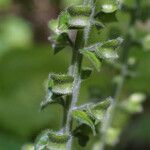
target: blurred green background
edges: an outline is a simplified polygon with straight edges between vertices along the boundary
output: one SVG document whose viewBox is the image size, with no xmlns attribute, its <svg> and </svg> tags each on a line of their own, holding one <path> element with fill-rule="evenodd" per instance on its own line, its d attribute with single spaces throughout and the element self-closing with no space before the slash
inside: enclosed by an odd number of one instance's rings
<svg viewBox="0 0 150 150">
<path fill-rule="evenodd" d="M 47 40 L 50 33 L 47 26 L 49 19 L 56 18 L 62 8 L 73 3 L 80 3 L 80 0 L 4 0 L 0 0 L 0 150 L 20 150 L 22 145 L 29 142 L 33 142 L 38 134 L 45 128 L 59 129 L 61 124 L 61 107 L 56 105 L 51 106 L 43 112 L 39 112 L 39 104 L 44 99 L 45 91 L 45 87 L 44 82 L 47 78 L 50 72 L 65 73 L 70 62 L 71 51 L 67 48 L 61 53 L 54 56 L 49 41 Z M 134 150 L 150 150 L 150 101 L 149 103 L 150 95 L 150 51 L 142 52 L 140 47 L 133 46 L 132 49 L 131 55 L 137 57 L 139 61 L 138 72 L 138 77 L 126 82 L 124 94 L 135 92 L 143 92 L 147 94 L 147 99 L 144 104 L 144 112 L 134 116 L 122 137 L 120 142 L 115 149 Z M 81 89 L 80 104 L 89 101 L 89 95 L 90 87 L 98 87 L 100 92 L 99 95 L 105 95 L 109 96 L 111 87 L 111 78 L 112 76 L 108 67 L 104 66 L 101 72 L 99 73 L 94 72 L 93 76 L 88 81 L 83 83 Z M 119 24 L 121 28 L 124 28 L 128 19 L 128 15 L 121 15 Z M 150 20 L 149 18 L 145 25 L 144 23 L 140 25 L 141 30 L 148 31 L 150 34 Z M 78 147 L 75 149 L 83 149 L 87 150 L 91 148 L 86 147 L 84 148 Z M 108 31 L 104 31 L 104 37 L 109 35 Z M 141 34 L 140 29 L 136 30 Z M 148 47 L 150 45 L 150 41 L 147 44 Z M 128 0 L 129 3 L 133 1 Z"/>
</svg>

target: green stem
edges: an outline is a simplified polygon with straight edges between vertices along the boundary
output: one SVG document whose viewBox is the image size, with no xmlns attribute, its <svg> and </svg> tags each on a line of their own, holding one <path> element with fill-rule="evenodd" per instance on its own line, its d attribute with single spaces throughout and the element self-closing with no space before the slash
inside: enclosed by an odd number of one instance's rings
<svg viewBox="0 0 150 150">
<path fill-rule="evenodd" d="M 103 124 L 104 129 L 101 129 L 101 135 L 102 133 L 101 139 L 101 143 L 100 150 L 104 150 L 106 146 L 107 139 L 106 138 L 108 129 L 110 128 L 112 123 L 115 112 L 117 106 L 119 101 L 120 101 L 120 97 L 122 92 L 126 77 L 126 73 L 128 68 L 127 63 L 128 58 L 129 54 L 130 40 L 131 39 L 127 36 L 129 41 L 126 41 L 128 42 L 124 44 L 126 45 L 124 48 L 122 54 L 122 64 L 120 76 L 121 76 L 120 82 L 117 83 L 119 84 L 117 84 L 113 99 L 114 100 L 111 106 L 108 110 L 105 117 Z"/>
<path fill-rule="evenodd" d="M 78 98 L 81 82 L 81 74 L 82 60 L 82 56 L 79 51 L 79 49 L 83 47 L 84 45 L 83 30 L 79 30 L 77 33 L 75 44 L 74 50 L 73 51 L 72 62 L 71 67 L 70 74 L 74 77 L 73 90 L 71 98 L 71 103 L 70 107 L 68 111 L 66 125 L 66 133 L 69 134 L 71 133 L 72 129 L 72 122 L 73 122 L 71 114 L 74 107 L 75 107 L 78 100 Z M 72 139 L 70 139 L 67 145 L 67 150 L 71 150 L 72 143 Z"/>
</svg>

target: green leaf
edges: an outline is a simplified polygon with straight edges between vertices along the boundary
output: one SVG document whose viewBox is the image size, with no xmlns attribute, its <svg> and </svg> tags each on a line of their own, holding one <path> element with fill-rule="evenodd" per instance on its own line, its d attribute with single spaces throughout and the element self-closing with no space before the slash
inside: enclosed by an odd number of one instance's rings
<svg viewBox="0 0 150 150">
<path fill-rule="evenodd" d="M 49 20 L 48 26 L 51 31 L 56 34 L 60 34 L 60 31 L 58 29 L 58 20 L 51 20 L 50 22 Z"/>
<path fill-rule="evenodd" d="M 147 35 L 143 38 L 142 43 L 144 50 L 149 51 L 150 51 L 150 34 Z"/>
<path fill-rule="evenodd" d="M 98 71 L 100 71 L 101 66 L 101 62 L 97 57 L 94 52 L 93 52 L 86 50 L 81 50 L 81 52 L 83 55 L 83 56 L 87 58 L 97 70 Z"/>
<path fill-rule="evenodd" d="M 101 12 L 96 15 L 97 21 L 104 23 L 102 24 L 107 24 L 115 22 L 117 22 L 116 12 L 111 13 L 107 13 Z"/>
<path fill-rule="evenodd" d="M 51 89 L 53 93 L 58 94 L 62 95 L 61 94 L 67 95 L 72 93 L 72 90 L 74 78 L 72 76 L 61 74 L 60 75 L 56 74 L 50 74 L 49 79 L 49 85 L 48 83 L 49 87 L 47 87 Z"/>
<path fill-rule="evenodd" d="M 111 13 L 115 12 L 118 8 L 117 4 L 115 0 L 101 0 L 101 11 L 105 13 Z"/>
<path fill-rule="evenodd" d="M 65 33 L 63 33 L 59 35 L 54 35 L 49 38 L 52 44 L 52 48 L 54 49 L 54 54 L 56 54 L 66 47 L 67 46 L 69 46 L 68 35 Z"/>
<path fill-rule="evenodd" d="M 106 47 L 104 48 L 108 47 L 107 48 L 111 47 L 112 48 L 116 48 L 122 44 L 123 40 L 123 39 L 119 37 L 116 39 L 109 40 L 103 43 L 102 47 Z"/>
<path fill-rule="evenodd" d="M 47 146 L 48 150 L 66 150 L 67 148 L 67 143 L 70 139 L 70 136 L 66 134 L 64 134 L 60 132 L 56 132 L 50 131 L 48 135 L 49 137 L 49 142 Z"/>
<path fill-rule="evenodd" d="M 70 136 L 66 134 L 64 134 L 60 132 L 58 132 L 50 131 L 48 135 L 49 136 L 49 140 L 54 143 L 66 143 L 70 138 Z"/>
<path fill-rule="evenodd" d="M 74 16 L 76 17 L 71 17 L 69 21 L 69 28 L 72 29 L 82 29 L 89 25 L 89 17 L 81 16 Z"/>
<path fill-rule="evenodd" d="M 23 150 L 34 150 L 34 145 L 32 144 L 27 144 L 23 145 L 24 146 L 20 149 Z"/>
<path fill-rule="evenodd" d="M 130 113 L 132 114 L 133 113 L 139 113 L 143 111 L 143 109 L 142 104 L 146 98 L 146 96 L 144 94 L 140 93 L 135 93 L 131 95 L 128 99 L 123 102 L 122 103 L 122 107 Z"/>
<path fill-rule="evenodd" d="M 75 16 L 80 16 L 78 15 L 86 16 L 90 16 L 90 15 L 92 11 L 90 6 L 78 5 L 74 6 L 70 6 L 68 9 L 68 13 L 69 11 L 70 15 Z"/>
<path fill-rule="evenodd" d="M 73 110 L 72 113 L 73 118 L 77 120 L 78 122 L 82 124 L 86 124 L 88 126 L 92 129 L 94 136 L 96 134 L 95 131 L 95 127 L 93 122 L 89 116 L 85 111 L 79 110 Z"/>
<path fill-rule="evenodd" d="M 83 68 L 81 74 L 81 79 L 84 80 L 90 77 L 92 73 L 92 69 L 90 68 Z"/>
<path fill-rule="evenodd" d="M 48 137 L 49 130 L 45 130 L 47 131 L 43 131 L 37 138 L 35 144 L 35 150 L 46 150 L 46 148 L 48 144 L 49 140 L 49 135 Z"/>
<path fill-rule="evenodd" d="M 104 116 L 104 115 L 111 104 L 112 100 L 109 98 L 107 98 L 107 99 L 103 101 L 93 105 L 87 109 L 87 111 L 90 115 L 91 117 L 95 119 L 95 123 L 97 124 L 97 123 L 101 122 Z"/>
<path fill-rule="evenodd" d="M 66 150 L 66 145 L 68 141 L 70 138 L 70 136 L 62 133 L 60 132 L 56 132 L 48 130 L 45 131 L 40 135 L 36 141 L 35 148 L 35 150 Z"/>
<path fill-rule="evenodd" d="M 66 33 L 68 32 L 68 24 L 70 17 L 68 13 L 69 12 L 64 11 L 66 12 L 62 12 L 59 17 L 59 23 L 58 27 L 61 32 Z"/>
<path fill-rule="evenodd" d="M 63 96 L 66 95 L 70 95 L 72 92 L 74 78 L 72 76 L 61 74 L 50 74 L 47 87 L 47 93 L 46 98 L 41 104 L 41 108 L 42 110 L 48 106 L 49 104 L 56 103 L 63 105 L 64 105 L 64 103 Z"/>
<path fill-rule="evenodd" d="M 107 138 L 106 142 L 108 145 L 113 146 L 117 144 L 119 140 L 119 137 L 121 133 L 121 129 L 117 128 L 109 128 L 106 133 L 107 133 L 106 136 L 106 140 Z"/>
<path fill-rule="evenodd" d="M 95 52 L 98 58 L 108 61 L 112 62 L 120 57 L 118 56 L 117 52 L 110 48 L 99 48 L 101 49 L 97 49 Z"/>
</svg>

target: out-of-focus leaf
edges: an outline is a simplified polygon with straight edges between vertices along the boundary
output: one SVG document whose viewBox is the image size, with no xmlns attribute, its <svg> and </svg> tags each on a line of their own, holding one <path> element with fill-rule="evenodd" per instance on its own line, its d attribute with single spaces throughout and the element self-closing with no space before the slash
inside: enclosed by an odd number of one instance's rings
<svg viewBox="0 0 150 150">
<path fill-rule="evenodd" d="M 11 6 L 12 0 L 0 0 L 0 9 L 3 10 L 9 8 L 10 4 Z"/>
<path fill-rule="evenodd" d="M 112 146 L 116 145 L 119 141 L 119 137 L 121 132 L 121 129 L 115 128 L 110 128 L 107 130 L 106 139 L 107 139 L 106 142 L 108 145 Z"/>
<path fill-rule="evenodd" d="M 34 150 L 34 145 L 32 144 L 25 144 L 22 148 L 21 150 Z"/>
<path fill-rule="evenodd" d="M 89 116 L 85 111 L 79 110 L 73 110 L 72 113 L 73 118 L 77 120 L 80 124 L 85 124 L 91 128 L 93 132 L 94 136 L 96 134 L 95 131 L 95 127 L 93 122 Z"/>
<path fill-rule="evenodd" d="M 92 69 L 90 68 L 83 68 L 81 74 L 81 79 L 84 79 L 82 80 L 89 78 L 90 77 L 92 73 Z"/>
<path fill-rule="evenodd" d="M 20 18 L 16 17 L 5 17 L 5 18 L 0 20 L 0 36 L 2 47 L 10 50 L 18 48 L 20 49 L 24 49 L 30 47 L 32 44 L 33 36 L 31 28 L 28 23 L 24 20 Z M 1 44 L 0 46 L 1 48 Z"/>
<path fill-rule="evenodd" d="M 131 95 L 127 100 L 122 103 L 122 107 L 130 113 L 139 113 L 143 111 L 143 109 L 142 104 L 146 97 L 144 94 L 140 93 L 135 93 Z"/>
<path fill-rule="evenodd" d="M 81 50 L 81 52 L 83 55 L 85 57 L 89 60 L 96 69 L 98 71 L 100 71 L 101 65 L 101 61 L 96 57 L 95 53 L 87 50 Z"/>
<path fill-rule="evenodd" d="M 147 51 L 149 51 L 150 49 L 150 34 L 147 35 L 147 37 L 146 35 L 142 41 L 143 48 Z"/>
<path fill-rule="evenodd" d="M 112 13 L 118 9 L 118 6 L 116 1 L 114 0 L 101 0 L 101 11 L 105 13 Z"/>
</svg>

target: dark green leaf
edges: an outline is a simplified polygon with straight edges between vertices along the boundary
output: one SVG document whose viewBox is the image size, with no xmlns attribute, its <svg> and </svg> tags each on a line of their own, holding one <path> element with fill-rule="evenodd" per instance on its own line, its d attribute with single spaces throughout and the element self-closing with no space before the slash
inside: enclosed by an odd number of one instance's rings
<svg viewBox="0 0 150 150">
<path fill-rule="evenodd" d="M 101 12 L 97 14 L 96 17 L 97 18 L 99 22 L 103 22 L 105 24 L 116 22 L 117 22 L 116 12 L 111 13 L 107 13 Z"/>
<path fill-rule="evenodd" d="M 89 78 L 92 73 L 92 69 L 90 68 L 85 68 L 83 69 L 82 70 L 81 75 L 81 79 L 83 79 L 83 80 L 88 78 L 88 76 Z"/>
<path fill-rule="evenodd" d="M 54 54 L 56 54 L 66 47 L 67 46 L 69 46 L 68 35 L 65 33 L 63 33 L 59 35 L 54 35 L 50 37 L 50 40 L 52 44 L 52 48 L 54 49 Z"/>
</svg>

